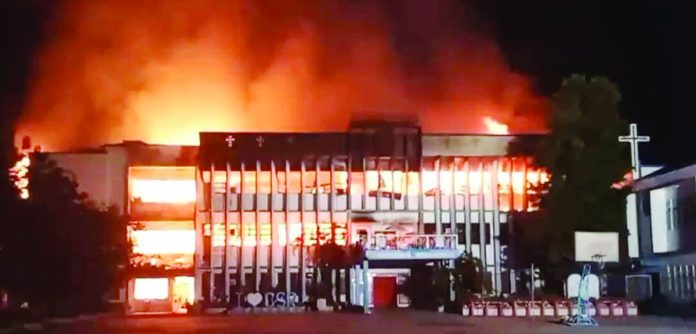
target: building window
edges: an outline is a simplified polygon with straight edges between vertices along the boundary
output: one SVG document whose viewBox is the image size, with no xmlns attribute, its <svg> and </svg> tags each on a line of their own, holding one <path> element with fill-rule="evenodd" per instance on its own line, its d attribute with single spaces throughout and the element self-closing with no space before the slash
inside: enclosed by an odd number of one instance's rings
<svg viewBox="0 0 696 334">
<path fill-rule="evenodd" d="M 669 199 L 667 205 L 667 224 L 668 230 L 673 230 L 677 229 L 678 223 L 678 210 L 677 201 L 674 199 Z"/>
<path fill-rule="evenodd" d="M 164 300 L 168 299 L 169 295 L 169 286 L 167 278 L 136 278 L 134 284 L 134 300 Z"/>
</svg>

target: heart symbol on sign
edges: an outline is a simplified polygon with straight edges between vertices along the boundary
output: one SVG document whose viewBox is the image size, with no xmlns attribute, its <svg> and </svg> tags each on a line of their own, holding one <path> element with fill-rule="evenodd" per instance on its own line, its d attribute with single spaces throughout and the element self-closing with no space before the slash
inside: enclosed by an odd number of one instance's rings
<svg viewBox="0 0 696 334">
<path fill-rule="evenodd" d="M 260 304 L 263 299 L 263 297 L 261 293 L 255 292 L 256 293 L 251 293 L 246 296 L 246 301 L 253 307 L 255 307 Z"/>
</svg>

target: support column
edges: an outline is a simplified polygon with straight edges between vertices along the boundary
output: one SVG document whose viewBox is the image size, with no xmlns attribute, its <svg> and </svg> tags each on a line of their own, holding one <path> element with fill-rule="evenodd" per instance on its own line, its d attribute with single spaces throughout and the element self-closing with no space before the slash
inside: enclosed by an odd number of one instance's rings
<svg viewBox="0 0 696 334">
<path fill-rule="evenodd" d="M 452 158 L 452 162 L 450 163 L 451 169 L 450 167 L 451 173 L 451 185 L 450 204 L 449 208 L 450 218 L 450 226 L 452 234 L 458 234 L 457 231 L 456 205 L 456 192 L 457 194 L 456 187 L 456 177 L 455 177 L 457 166 L 457 162 L 456 158 Z"/>
<path fill-rule="evenodd" d="M 500 231 L 500 224 L 499 199 L 498 184 L 499 162 L 497 159 L 492 162 L 491 180 L 493 212 L 493 218 L 491 226 L 491 242 L 493 243 L 494 263 L 494 284 L 497 294 L 500 295 L 502 288 L 501 265 L 500 260 L 501 258 L 500 253 L 501 249 L 499 237 Z"/>
<path fill-rule="evenodd" d="M 289 161 L 286 159 L 284 163 L 285 167 L 285 188 L 284 199 L 285 221 L 285 233 L 286 241 L 285 239 L 284 260 L 285 288 L 286 296 L 290 296 L 291 290 L 291 274 L 290 270 L 291 264 L 290 265 L 291 257 L 291 231 L 289 215 L 289 188 L 290 168 Z"/>
<path fill-rule="evenodd" d="M 379 211 L 378 212 L 382 210 L 381 205 L 381 190 L 383 182 L 382 177 L 381 157 L 380 159 L 379 157 L 375 159 L 376 163 L 377 174 L 378 178 L 378 182 L 376 192 L 376 211 Z"/>
<path fill-rule="evenodd" d="M 245 166 L 244 162 L 241 162 L 240 167 L 240 186 L 238 208 L 239 228 L 238 233 L 240 240 L 238 251 L 238 260 L 236 265 L 237 273 L 239 278 L 238 282 L 239 292 L 243 292 L 242 290 L 246 285 L 245 267 L 244 254 L 246 229 L 245 228 L 245 223 L 243 219 L 244 203 L 245 177 Z"/>
<path fill-rule="evenodd" d="M 260 200 L 259 185 L 260 187 L 259 178 L 261 169 L 259 160 L 256 160 L 255 165 L 256 165 L 255 180 L 255 201 L 254 205 L 255 211 L 255 235 L 256 241 L 254 251 L 254 262 L 255 284 L 255 291 L 260 291 L 261 276 L 260 263 L 261 233 L 260 232 L 261 228 L 259 220 L 259 204 Z"/>
<path fill-rule="evenodd" d="M 300 238 L 300 256 L 299 260 L 300 264 L 299 275 L 299 280 L 301 291 L 301 303 L 304 304 L 307 295 L 306 286 L 306 263 L 305 259 L 306 255 L 305 236 L 305 219 L 304 196 L 304 192 L 305 186 L 304 182 L 305 172 L 305 163 L 304 158 L 301 162 L 300 187 L 301 185 L 300 194 L 300 199 L 299 204 L 301 229 Z"/>
<path fill-rule="evenodd" d="M 387 210 L 395 211 L 395 201 L 396 185 L 395 181 L 394 176 L 395 169 L 393 164 L 393 160 L 390 156 L 389 161 L 389 171 L 391 178 L 391 185 L 392 187 L 390 195 L 390 208 Z"/>
<path fill-rule="evenodd" d="M 274 218 L 275 212 L 275 195 L 278 187 L 276 187 L 276 175 L 275 162 L 271 159 L 270 186 L 269 212 L 270 218 L 270 239 L 271 239 L 268 250 L 269 251 L 268 258 L 267 272 L 271 280 L 271 287 L 276 288 L 278 284 L 278 278 L 276 275 L 274 263 L 274 253 L 276 246 L 276 242 L 279 242 L 276 236 L 278 233 L 277 223 Z"/>
<path fill-rule="evenodd" d="M 204 240 L 204 233 L 203 226 L 205 222 L 205 217 L 203 220 L 199 214 L 199 210 L 205 212 L 210 208 L 205 207 L 205 201 L 203 200 L 204 205 L 201 209 L 198 204 L 202 202 L 198 200 L 202 195 L 205 199 L 205 183 L 200 170 L 196 167 L 197 187 L 197 199 L 196 208 L 194 213 L 195 217 L 194 224 L 196 238 L 195 239 L 195 246 L 196 246 L 194 258 L 195 272 L 194 287 L 195 295 L 195 301 L 197 302 L 203 299 L 204 294 L 202 280 L 203 282 L 203 273 L 206 269 L 204 266 L 204 255 L 205 251 Z M 126 286 L 124 295 L 128 292 L 127 283 Z M 127 297 L 122 299 L 127 301 Z"/>
<path fill-rule="evenodd" d="M 516 292 L 516 271 L 512 268 L 515 268 L 517 261 L 516 257 L 517 249 L 514 236 L 514 217 L 513 213 L 515 212 L 514 201 L 513 173 L 514 167 L 514 158 L 509 158 L 509 169 L 508 173 L 509 185 L 509 209 L 507 215 L 507 223 L 508 237 L 510 235 L 508 247 L 511 251 L 508 255 L 508 268 L 510 280 L 510 292 L 511 294 Z"/>
<path fill-rule="evenodd" d="M 425 192 L 423 182 L 423 176 L 424 170 L 423 163 L 423 159 L 424 158 L 420 157 L 419 180 L 419 191 L 418 198 L 419 214 L 418 231 L 419 235 L 424 233 L 424 200 Z"/>
<path fill-rule="evenodd" d="M 209 194 L 210 198 L 209 203 L 210 207 L 208 212 L 209 214 L 210 240 L 210 254 L 209 259 L 210 263 L 209 288 L 209 301 L 212 302 L 214 301 L 215 284 L 214 251 L 214 238 L 215 234 L 214 217 L 214 186 L 215 182 L 214 178 L 215 174 L 215 168 L 213 163 L 211 161 L 210 174 L 210 185 Z"/>
<path fill-rule="evenodd" d="M 359 273 L 358 269 L 358 265 L 354 265 L 353 267 L 349 269 L 349 278 L 350 286 L 349 291 L 350 295 L 349 299 L 351 305 L 358 305 L 359 303 L 357 298 L 358 286 L 358 273 Z"/>
<path fill-rule="evenodd" d="M 330 187 L 330 193 L 328 197 L 328 206 L 330 217 L 330 239 L 334 244 L 336 240 L 336 227 L 334 207 L 335 203 L 335 191 L 336 191 L 334 183 L 335 166 L 334 165 L 334 157 L 330 156 L 328 160 L 330 165 L 330 173 L 329 177 Z M 338 303 L 338 299 L 336 294 L 337 288 L 336 284 L 335 275 L 336 269 L 332 268 L 331 271 L 331 283 L 332 289 L 331 294 L 335 300 L 336 304 Z"/>
<path fill-rule="evenodd" d="M 363 311 L 365 314 L 369 314 L 370 293 L 369 274 L 369 265 L 368 260 L 364 260 L 363 263 L 362 273 L 363 283 L 362 289 L 363 293 Z"/>
<path fill-rule="evenodd" d="M 347 245 L 351 245 L 353 242 L 352 233 L 353 235 L 352 224 L 352 164 L 352 157 L 348 155 L 347 162 L 347 187 L 346 192 L 347 196 L 346 209 L 347 207 L 346 236 L 346 241 Z"/>
<path fill-rule="evenodd" d="M 691 266 L 692 278 L 692 290 L 694 293 L 694 297 L 696 300 L 696 265 L 692 264 Z"/>
<path fill-rule="evenodd" d="M 223 207 L 224 211 L 224 227 L 225 231 L 224 240 L 223 273 L 224 279 L 224 287 L 225 291 L 224 293 L 225 303 L 228 303 L 230 299 L 230 291 L 229 260 L 230 259 L 229 252 L 229 237 L 230 227 L 228 214 L 229 214 L 230 183 L 230 165 L 228 161 L 226 164 L 226 175 L 224 203 Z"/>
<path fill-rule="evenodd" d="M 465 239 L 466 251 L 469 256 L 473 256 L 472 249 L 472 237 L 471 218 L 471 213 L 470 206 L 471 202 L 470 193 L 471 189 L 470 166 L 468 158 L 465 162 L 464 172 L 466 180 L 466 184 L 464 196 L 464 212 L 465 234 Z"/>
<path fill-rule="evenodd" d="M 485 193 L 485 179 L 484 162 L 480 160 L 479 165 L 480 188 L 478 195 L 478 208 L 479 234 L 480 258 L 482 265 L 484 269 L 484 275 L 488 270 L 488 265 L 486 257 L 486 253 L 485 212 L 485 203 L 484 199 Z"/>
<path fill-rule="evenodd" d="M 335 168 L 334 163 L 334 158 L 330 156 L 329 160 L 330 164 L 330 180 L 329 178 L 330 186 L 330 192 L 328 200 L 328 206 L 330 214 L 331 232 L 331 240 L 335 243 L 336 238 L 335 223 L 335 209 L 334 211 L 335 203 L 335 193 L 336 191 L 334 181 Z"/>
<path fill-rule="evenodd" d="M 362 158 L 363 174 L 363 184 L 362 205 L 362 209 L 363 211 L 367 211 L 367 198 L 369 193 L 367 179 L 367 162 L 365 157 Z"/>
<path fill-rule="evenodd" d="M 409 158 L 405 156 L 404 161 L 404 169 L 405 189 L 403 189 L 404 206 L 404 210 L 408 212 L 409 210 L 410 212 L 409 187 Z"/>
<path fill-rule="evenodd" d="M 317 157 L 315 160 L 315 168 L 314 201 L 315 225 L 315 235 L 316 239 L 314 245 L 313 244 L 315 254 L 320 241 L 319 239 L 320 213 L 320 169 L 321 157 Z M 312 267 L 312 271 L 317 274 L 313 278 L 316 284 L 313 290 L 316 295 L 319 286 L 320 285 L 322 278 L 320 269 L 317 265 L 315 259 L 312 259 L 313 266 Z"/>
<path fill-rule="evenodd" d="M 435 164 L 436 164 L 434 169 L 436 174 L 436 191 L 434 199 L 434 209 L 436 229 L 436 235 L 443 235 L 442 227 L 441 206 L 442 197 L 441 176 L 442 169 L 441 168 L 441 158 L 440 156 L 436 158 Z"/>
</svg>

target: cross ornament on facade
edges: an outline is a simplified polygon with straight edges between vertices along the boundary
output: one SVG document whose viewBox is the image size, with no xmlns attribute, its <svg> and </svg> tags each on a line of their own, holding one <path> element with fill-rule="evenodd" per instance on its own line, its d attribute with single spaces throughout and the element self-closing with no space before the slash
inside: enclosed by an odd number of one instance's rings
<svg viewBox="0 0 696 334">
<path fill-rule="evenodd" d="M 618 139 L 619 142 L 629 143 L 631 152 L 631 163 L 634 170 L 635 175 L 636 179 L 642 178 L 639 156 L 639 151 L 638 144 L 644 142 L 650 142 L 650 136 L 639 136 L 637 129 L 637 124 L 631 122 L 629 129 L 629 134 L 626 136 L 619 136 Z"/>
<path fill-rule="evenodd" d="M 258 147 L 262 147 L 265 141 L 265 140 L 262 136 L 258 136 L 256 139 L 258 146 Z"/>
<path fill-rule="evenodd" d="M 233 135 L 229 135 L 225 140 L 226 141 L 229 148 L 231 148 L 236 140 Z"/>
</svg>

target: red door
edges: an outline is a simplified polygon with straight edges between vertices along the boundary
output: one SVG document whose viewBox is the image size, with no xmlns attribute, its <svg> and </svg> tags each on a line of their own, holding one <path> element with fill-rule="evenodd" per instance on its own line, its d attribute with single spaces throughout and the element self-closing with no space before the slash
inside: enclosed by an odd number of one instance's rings
<svg viewBox="0 0 696 334">
<path fill-rule="evenodd" d="M 396 288 L 397 286 L 396 281 L 396 277 L 389 277 L 375 276 L 373 279 L 373 303 L 375 307 L 388 307 L 392 306 L 396 304 L 396 299 L 397 293 Z"/>
</svg>

